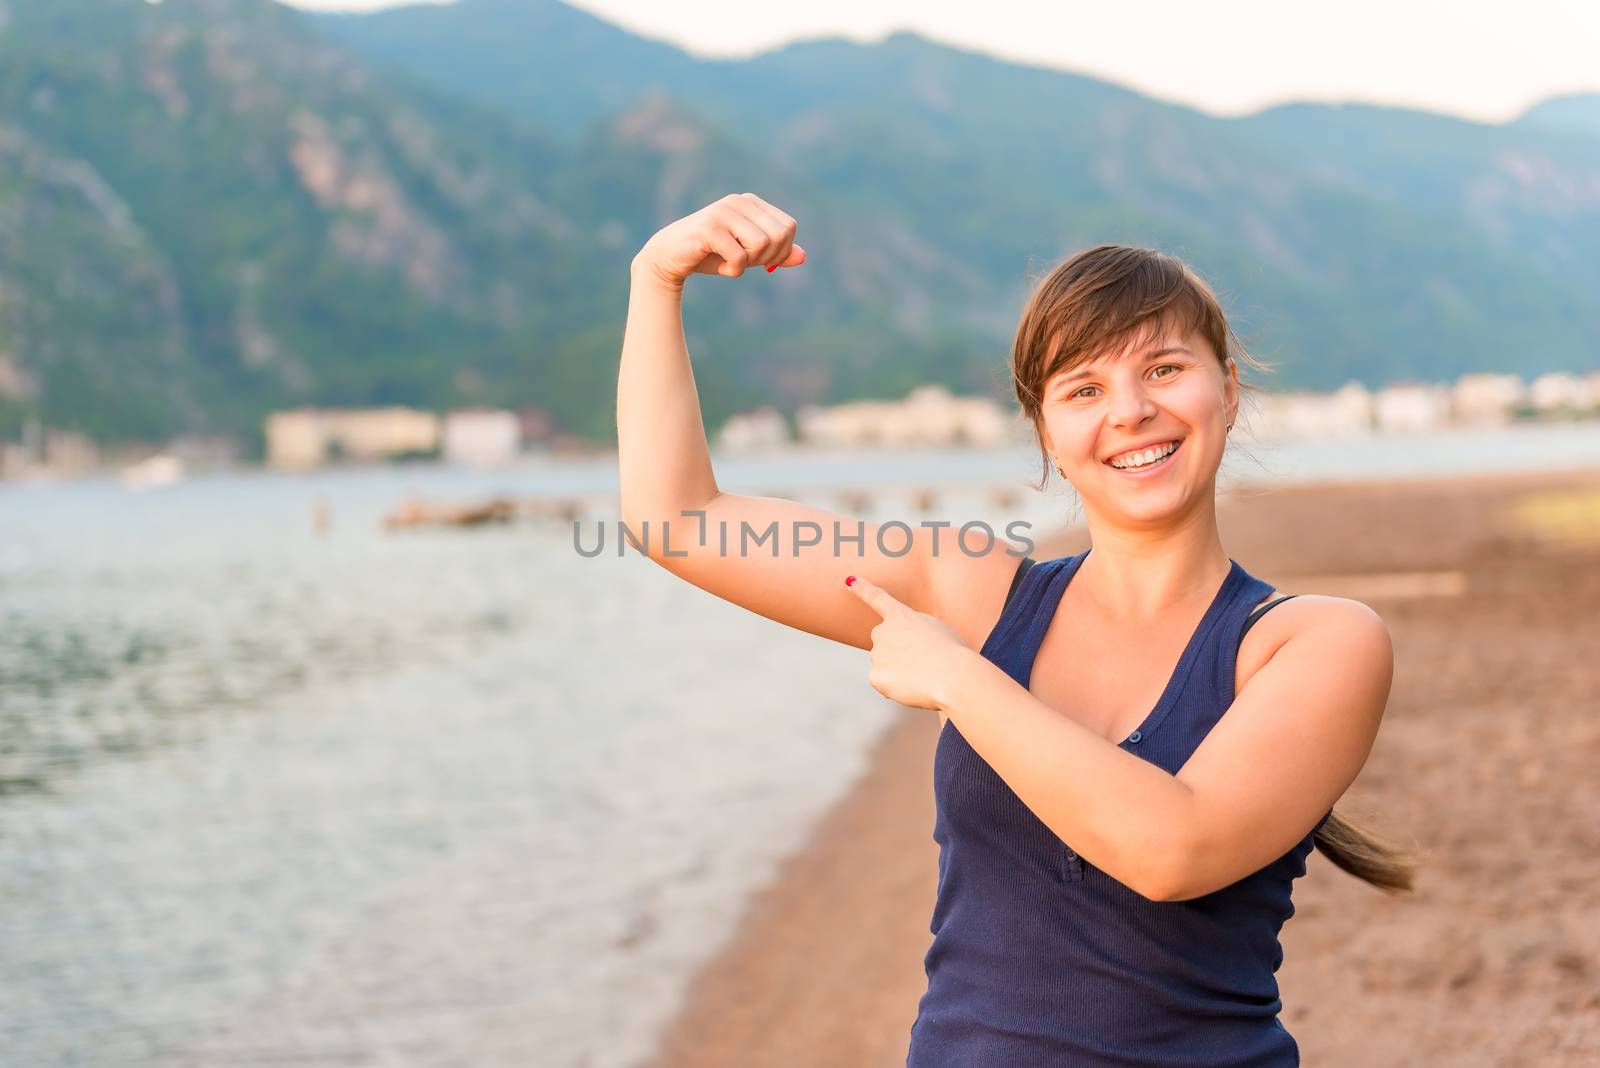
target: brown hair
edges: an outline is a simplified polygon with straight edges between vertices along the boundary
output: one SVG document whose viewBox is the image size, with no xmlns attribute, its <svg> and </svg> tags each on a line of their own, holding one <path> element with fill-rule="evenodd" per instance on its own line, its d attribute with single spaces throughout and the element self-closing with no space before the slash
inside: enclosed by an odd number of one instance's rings
<svg viewBox="0 0 1600 1068">
<path fill-rule="evenodd" d="M 1193 269 L 1176 257 L 1149 249 L 1105 244 L 1076 253 L 1053 268 L 1036 285 L 1024 305 L 1012 350 L 1013 385 L 1023 413 L 1034 425 L 1043 467 L 1038 489 L 1048 481 L 1051 464 L 1041 431 L 1044 386 L 1054 374 L 1108 353 L 1134 351 L 1176 325 L 1180 333 L 1199 332 L 1225 367 L 1228 357 L 1267 373 L 1273 368 L 1250 355 L 1236 337 L 1212 289 Z M 1254 390 L 1260 387 L 1240 381 L 1241 389 Z"/>
<path fill-rule="evenodd" d="M 1079 252 L 1060 262 L 1038 282 L 1024 304 L 1012 351 L 1013 385 L 1023 413 L 1033 424 L 1044 468 L 1037 488 L 1044 488 L 1052 463 L 1042 435 L 1043 386 L 1057 373 L 1108 353 L 1133 352 L 1175 326 L 1181 334 L 1199 333 L 1225 368 L 1228 357 L 1265 373 L 1274 369 L 1248 353 L 1231 327 L 1213 290 L 1192 268 L 1177 257 L 1149 249 L 1117 245 L 1099 245 Z M 1412 890 L 1418 855 L 1376 835 L 1360 823 L 1336 811 L 1315 831 L 1314 846 L 1340 869 L 1388 893 Z M 1260 389 L 1241 380 L 1241 390 Z"/>
</svg>

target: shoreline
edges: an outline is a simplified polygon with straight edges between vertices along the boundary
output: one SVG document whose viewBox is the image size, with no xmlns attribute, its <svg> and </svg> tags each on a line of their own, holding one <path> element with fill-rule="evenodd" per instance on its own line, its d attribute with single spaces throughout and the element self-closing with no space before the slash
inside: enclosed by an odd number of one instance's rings
<svg viewBox="0 0 1600 1068">
<path fill-rule="evenodd" d="M 1448 424 L 1425 430 L 1374 430 L 1344 435 L 1243 436 L 1223 466 L 1223 484 L 1261 483 L 1285 485 L 1330 481 L 1418 481 L 1471 476 L 1475 473 L 1543 473 L 1553 449 L 1568 449 L 1576 472 L 1600 462 L 1600 418 L 1484 424 Z M 246 478 L 304 479 L 322 477 L 466 475 L 487 480 L 516 481 L 555 471 L 589 471 L 601 474 L 575 488 L 576 493 L 613 490 L 617 456 L 612 448 L 570 451 L 526 450 L 497 463 L 481 465 L 438 457 L 393 457 L 334 461 L 308 466 L 275 466 L 263 460 L 183 463 L 167 477 L 129 486 L 124 480 L 139 462 L 82 467 L 35 467 L 0 475 L 0 487 L 34 488 L 77 484 L 120 484 L 131 489 L 163 489 L 188 482 Z M 863 464 L 886 470 L 932 458 L 978 471 L 968 480 L 975 484 L 1017 482 L 1016 472 L 987 466 L 992 459 L 1020 460 L 1030 479 L 1038 464 L 1037 444 L 1028 439 L 1001 444 L 841 445 L 790 445 L 742 450 L 711 449 L 714 464 L 731 471 L 750 470 L 758 478 L 783 480 L 786 469 L 806 473 L 791 488 L 825 488 L 855 481 L 852 472 Z M 1320 465 L 1276 475 L 1264 469 L 1258 474 L 1236 473 L 1232 464 L 1255 462 L 1258 452 L 1276 460 L 1325 460 L 1330 453 L 1366 455 L 1364 463 Z M 1418 449 L 1432 458 L 1416 466 L 1407 454 Z M 1465 467 L 1457 467 L 1450 455 L 1464 451 Z M 1385 448 L 1381 455 L 1368 451 L 1376 445 Z"/>
<path fill-rule="evenodd" d="M 1385 722 L 1369 762 L 1338 808 L 1384 835 L 1428 849 L 1415 895 L 1391 899 L 1339 871 L 1315 852 L 1295 889 L 1296 914 L 1283 929 L 1282 1017 L 1309 1064 L 1417 1064 L 1577 1066 L 1600 1055 L 1600 801 L 1581 786 L 1600 755 L 1600 658 L 1581 654 L 1581 627 L 1600 624 L 1600 516 L 1595 517 L 1595 543 L 1573 542 L 1571 527 L 1531 528 L 1513 510 L 1540 493 L 1600 504 L 1600 467 L 1543 472 L 1494 472 L 1396 479 L 1241 483 L 1219 498 L 1219 524 L 1231 557 L 1286 592 L 1329 593 L 1366 600 L 1384 616 L 1396 643 L 1396 677 Z M 906 708 L 871 748 L 866 769 L 764 886 L 746 900 L 734 936 L 710 953 L 644 1068 L 834 1064 L 878 1068 L 902 1064 L 925 979 L 922 969 L 937 873 L 931 773 L 938 719 Z M 1087 533 L 1075 525 L 1038 541 L 1037 559 L 1082 551 Z M 1459 577 L 1395 583 L 1394 575 Z M 1337 578 L 1367 581 L 1335 590 Z"/>
</svg>

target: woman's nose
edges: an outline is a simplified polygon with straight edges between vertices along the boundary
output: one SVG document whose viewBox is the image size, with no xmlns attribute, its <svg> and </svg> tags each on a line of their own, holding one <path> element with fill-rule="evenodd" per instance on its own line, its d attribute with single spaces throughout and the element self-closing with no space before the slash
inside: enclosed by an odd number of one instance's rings
<svg viewBox="0 0 1600 1068">
<path fill-rule="evenodd" d="M 1155 407 L 1141 384 L 1131 384 L 1119 387 L 1111 399 L 1109 411 L 1109 420 L 1113 425 L 1124 426 L 1136 426 L 1149 418 L 1155 411 Z"/>
</svg>

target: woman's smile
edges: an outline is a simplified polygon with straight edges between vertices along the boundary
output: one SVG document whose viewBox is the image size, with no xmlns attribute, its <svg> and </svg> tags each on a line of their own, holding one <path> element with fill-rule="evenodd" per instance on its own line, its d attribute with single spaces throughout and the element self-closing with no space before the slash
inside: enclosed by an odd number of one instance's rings
<svg viewBox="0 0 1600 1068">
<path fill-rule="evenodd" d="M 1109 459 L 1104 462 L 1107 467 L 1126 477 L 1138 479 L 1150 477 L 1163 471 L 1173 463 L 1173 458 L 1179 450 L 1183 439 L 1175 439 L 1165 445 L 1152 447 L 1149 451 L 1159 452 L 1165 449 L 1169 450 L 1164 455 L 1142 465 L 1119 467 Z M 1130 454 L 1122 454 L 1115 458 L 1120 460 L 1122 455 Z"/>
</svg>

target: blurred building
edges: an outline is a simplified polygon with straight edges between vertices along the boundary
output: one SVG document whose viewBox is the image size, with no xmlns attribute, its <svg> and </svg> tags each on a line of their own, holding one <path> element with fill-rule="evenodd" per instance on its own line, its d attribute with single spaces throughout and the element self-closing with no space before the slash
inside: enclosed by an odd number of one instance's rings
<svg viewBox="0 0 1600 1068">
<path fill-rule="evenodd" d="M 1269 393 L 1261 397 L 1256 415 L 1251 420 L 1251 431 L 1263 437 L 1316 437 L 1343 436 L 1367 432 L 1372 428 L 1374 420 L 1374 395 L 1359 382 L 1351 381 L 1333 393 L 1299 392 Z"/>
<path fill-rule="evenodd" d="M 182 480 L 187 474 L 185 466 L 179 458 L 169 453 L 163 453 L 148 457 L 123 467 L 119 474 L 119 481 L 127 488 L 145 490 L 172 485 Z"/>
<path fill-rule="evenodd" d="M 47 428 L 42 433 L 42 464 L 49 473 L 59 475 L 79 475 L 95 471 L 102 464 L 101 449 L 88 435 L 75 431 Z"/>
<path fill-rule="evenodd" d="M 766 406 L 750 412 L 735 414 L 726 420 L 716 436 L 716 448 L 731 452 L 744 452 L 781 447 L 791 442 L 789 427 L 781 413 L 774 407 Z"/>
<path fill-rule="evenodd" d="M 1594 374 L 1583 378 L 1564 372 L 1552 372 L 1540 376 L 1531 383 L 1528 390 L 1528 404 L 1540 413 L 1549 413 L 1561 411 L 1585 411 L 1600 403 L 1593 381 Z"/>
<path fill-rule="evenodd" d="M 11 479 L 24 477 L 32 472 L 33 459 L 28 449 L 21 445 L 7 442 L 0 442 L 0 479 Z"/>
<path fill-rule="evenodd" d="M 1442 385 L 1418 382 L 1400 382 L 1384 386 L 1374 395 L 1374 419 L 1379 429 L 1386 431 L 1424 431 L 1436 429 L 1449 423 L 1451 409 L 1451 389 Z"/>
<path fill-rule="evenodd" d="M 363 460 L 376 460 L 403 454 L 437 450 L 440 442 L 440 421 L 434 413 L 401 407 L 369 409 L 306 409 L 271 413 L 266 420 L 267 455 L 269 464 L 282 468 L 316 467 L 335 457 Z"/>
<path fill-rule="evenodd" d="M 95 472 L 103 463 L 102 451 L 94 440 L 81 432 L 45 427 L 32 419 L 24 424 L 21 441 L 16 443 L 0 443 L 0 478 L 39 477 L 52 478 L 78 476 Z"/>
<path fill-rule="evenodd" d="M 988 397 L 955 397 L 941 384 L 916 387 L 902 401 L 865 401 L 826 407 L 810 405 L 800 408 L 796 418 L 800 439 L 809 444 L 832 446 L 887 445 L 902 446 L 966 444 L 981 446 L 1009 445 L 1021 440 L 1017 416 Z"/>
<path fill-rule="evenodd" d="M 475 466 L 493 466 L 513 462 L 520 452 L 522 437 L 522 422 L 517 413 L 505 410 L 465 409 L 446 414 L 443 430 L 443 456 L 449 462 Z"/>
<path fill-rule="evenodd" d="M 1513 374 L 1473 373 L 1459 377 L 1452 390 L 1452 412 L 1457 421 L 1470 424 L 1501 423 L 1510 421 L 1519 407 L 1526 403 L 1528 388 L 1520 376 Z"/>
</svg>

